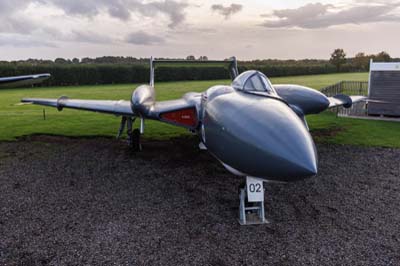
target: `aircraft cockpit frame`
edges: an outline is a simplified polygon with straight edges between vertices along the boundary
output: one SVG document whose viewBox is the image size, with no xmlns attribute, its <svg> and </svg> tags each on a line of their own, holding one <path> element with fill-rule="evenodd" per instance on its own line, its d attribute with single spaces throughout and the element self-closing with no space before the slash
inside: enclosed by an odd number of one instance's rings
<svg viewBox="0 0 400 266">
<path fill-rule="evenodd" d="M 241 91 L 248 93 L 253 93 L 268 96 L 272 96 L 277 97 L 278 95 L 275 90 L 268 78 L 261 72 L 255 70 L 251 70 L 242 73 L 234 79 L 232 83 L 232 87 L 236 90 Z"/>
</svg>

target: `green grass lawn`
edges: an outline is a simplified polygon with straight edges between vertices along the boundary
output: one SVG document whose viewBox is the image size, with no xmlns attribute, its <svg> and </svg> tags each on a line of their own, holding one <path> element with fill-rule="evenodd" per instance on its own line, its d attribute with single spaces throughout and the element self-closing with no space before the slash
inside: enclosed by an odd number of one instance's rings
<svg viewBox="0 0 400 266">
<path fill-rule="evenodd" d="M 368 81 L 368 73 L 341 73 L 339 74 L 313 75 L 303 76 L 280 77 L 276 78 L 271 78 L 271 82 L 274 84 L 295 84 L 307 86 L 319 90 L 323 88 L 336 83 L 344 80 L 349 81 Z"/>
<path fill-rule="evenodd" d="M 18 106 L 20 99 L 24 97 L 38 97 L 57 98 L 62 95 L 66 95 L 71 98 L 94 99 L 122 99 L 129 100 L 132 92 L 138 84 L 128 84 L 126 85 L 116 85 L 40 88 L 0 90 L 0 140 L 14 140 L 21 136 L 35 134 L 49 134 L 71 136 L 115 136 L 119 126 L 120 119 L 111 115 L 98 114 L 90 112 L 65 109 L 62 113 L 53 108 L 46 108 L 46 120 L 43 120 L 43 107 L 30 105 Z M 337 118 L 331 112 L 308 117 L 311 130 L 315 133 L 317 141 L 335 143 L 380 146 L 400 147 L 400 123 Z M 273 83 L 288 83 L 304 85 L 319 89 L 343 80 L 353 80 L 362 81 L 368 79 L 368 73 L 349 73 L 347 74 L 337 74 L 275 78 L 271 79 Z M 200 81 L 156 83 L 157 100 L 167 100 L 181 97 L 185 92 L 192 91 L 202 92 L 212 85 L 221 84 L 230 84 L 230 81 Z M 187 134 L 186 130 L 158 122 L 152 121 L 146 121 L 146 127 L 145 136 L 149 138 L 167 138 L 183 134 Z"/>
</svg>

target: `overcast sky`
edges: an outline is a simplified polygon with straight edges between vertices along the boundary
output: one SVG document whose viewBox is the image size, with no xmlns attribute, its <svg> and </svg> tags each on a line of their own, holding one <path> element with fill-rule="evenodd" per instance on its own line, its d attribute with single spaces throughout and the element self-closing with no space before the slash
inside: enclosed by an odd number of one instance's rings
<svg viewBox="0 0 400 266">
<path fill-rule="evenodd" d="M 184 57 L 191 54 L 197 56 L 204 55 L 214 59 L 221 59 L 235 55 L 240 59 L 287 58 L 328 58 L 334 48 L 343 48 L 350 57 L 358 52 L 375 53 L 383 50 L 394 56 L 400 57 L 400 0 L 393 1 L 387 0 L 345 0 L 341 1 L 331 0 L 312 1 L 298 0 L 279 1 L 265 0 L 236 0 L 230 1 L 218 0 L 26 0 L 0 0 L 0 60 L 8 60 L 34 58 L 53 59 L 60 57 L 72 58 L 93 57 L 108 55 L 119 56 L 150 57 Z"/>
</svg>

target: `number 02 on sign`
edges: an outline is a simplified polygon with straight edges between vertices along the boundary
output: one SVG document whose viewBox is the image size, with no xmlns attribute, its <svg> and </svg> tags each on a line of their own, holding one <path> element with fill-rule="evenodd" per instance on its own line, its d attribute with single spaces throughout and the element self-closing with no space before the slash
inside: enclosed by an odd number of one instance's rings
<svg viewBox="0 0 400 266">
<path fill-rule="evenodd" d="M 263 180 L 258 178 L 251 177 L 247 177 L 246 181 L 247 187 L 247 191 L 248 201 L 251 202 L 264 202 L 264 195 Z"/>
</svg>

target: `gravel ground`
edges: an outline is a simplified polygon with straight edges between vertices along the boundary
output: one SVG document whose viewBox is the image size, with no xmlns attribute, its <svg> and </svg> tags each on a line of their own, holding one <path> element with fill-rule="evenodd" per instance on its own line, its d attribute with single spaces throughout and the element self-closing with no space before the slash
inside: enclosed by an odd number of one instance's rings
<svg viewBox="0 0 400 266">
<path fill-rule="evenodd" d="M 269 225 L 243 227 L 238 224 L 238 200 L 237 189 L 242 180 L 230 174 L 206 152 L 198 151 L 195 139 L 188 138 L 144 143 L 144 152 L 130 155 L 123 142 L 110 139 L 77 139 L 37 136 L 15 142 L 0 144 L 0 265 L 400 265 L 400 150 L 392 149 L 326 145 L 319 145 L 320 173 L 316 178 L 289 184 L 268 184 L 266 196 L 266 215 L 273 222 Z"/>
</svg>

